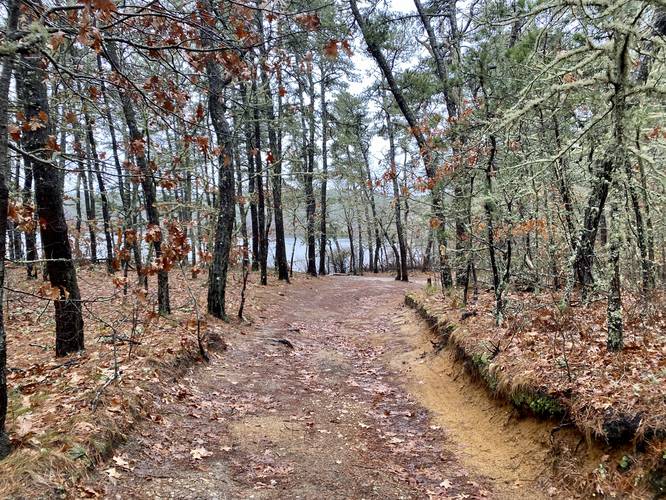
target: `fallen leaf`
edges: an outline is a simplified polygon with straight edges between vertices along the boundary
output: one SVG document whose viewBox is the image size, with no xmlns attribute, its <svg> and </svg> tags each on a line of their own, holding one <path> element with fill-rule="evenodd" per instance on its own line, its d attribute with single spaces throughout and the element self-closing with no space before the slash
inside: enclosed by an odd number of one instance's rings
<svg viewBox="0 0 666 500">
<path fill-rule="evenodd" d="M 121 456 L 114 456 L 112 459 L 115 463 L 117 465 L 124 468 L 129 469 L 129 463 L 126 459 Z"/>
<path fill-rule="evenodd" d="M 451 483 L 448 479 L 444 479 L 439 485 L 439 486 L 444 488 L 447 489 L 451 488 L 452 484 Z"/>
<path fill-rule="evenodd" d="M 32 433 L 33 422 L 32 421 L 32 415 L 22 415 L 17 418 L 17 422 L 16 433 L 19 437 L 24 437 Z"/>
<path fill-rule="evenodd" d="M 212 453 L 207 450 L 203 447 L 193 449 L 189 452 L 194 460 L 200 460 L 203 458 L 207 457 L 212 456 Z"/>
<path fill-rule="evenodd" d="M 117 471 L 115 467 L 113 467 L 104 471 L 110 478 L 114 479 L 118 479 L 122 477 L 120 473 Z"/>
</svg>

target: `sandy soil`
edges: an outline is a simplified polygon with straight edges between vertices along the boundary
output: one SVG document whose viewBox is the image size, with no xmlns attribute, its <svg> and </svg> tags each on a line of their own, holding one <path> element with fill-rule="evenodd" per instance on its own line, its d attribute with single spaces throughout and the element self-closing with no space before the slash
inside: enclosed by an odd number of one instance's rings
<svg viewBox="0 0 666 500">
<path fill-rule="evenodd" d="M 490 398 L 486 389 L 469 378 L 460 364 L 454 361 L 452 353 L 448 350 L 438 351 L 433 348 L 434 336 L 427 335 L 427 324 L 415 320 L 411 311 L 404 311 L 401 315 L 401 338 L 412 346 L 412 350 L 398 354 L 387 360 L 395 369 L 404 374 L 401 378 L 409 391 L 431 412 L 433 420 L 445 430 L 451 444 L 464 465 L 484 475 L 493 482 L 493 489 L 499 497 L 519 499 L 535 499 L 544 497 L 539 486 L 546 484 L 549 475 L 550 427 L 547 423 L 528 418 L 518 418 L 515 409 L 508 404 Z"/>
<path fill-rule="evenodd" d="M 537 482 L 544 466 L 544 428 L 528 422 L 515 423 L 509 410 L 497 406 L 461 375 L 445 354 L 434 355 L 427 326 L 402 304 L 405 290 L 419 285 L 398 283 L 389 278 L 334 277 L 304 280 L 277 295 L 274 290 L 261 292 L 247 312 L 252 323 L 227 339 L 228 349 L 215 355 L 210 364 L 195 366 L 184 379 L 174 380 L 162 401 L 161 415 L 141 424 L 123 447 L 78 491 L 118 498 L 540 498 Z M 278 340 L 287 339 L 293 348 Z"/>
</svg>

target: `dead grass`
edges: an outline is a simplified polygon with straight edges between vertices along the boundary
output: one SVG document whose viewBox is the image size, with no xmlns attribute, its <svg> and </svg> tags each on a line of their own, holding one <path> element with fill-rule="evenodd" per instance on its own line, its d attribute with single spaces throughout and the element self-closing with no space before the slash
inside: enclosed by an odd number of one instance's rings
<svg viewBox="0 0 666 500">
<path fill-rule="evenodd" d="M 644 308 L 636 298 L 625 296 L 625 349 L 619 354 L 608 353 L 605 346 L 605 303 L 598 301 L 584 307 L 579 305 L 562 312 L 557 306 L 559 298 L 544 294 L 540 295 L 515 293 L 510 296 L 511 306 L 505 328 L 496 327 L 492 313 L 493 298 L 490 293 L 481 294 L 477 303 L 464 309 L 455 293 L 448 296 L 425 291 L 407 295 L 406 302 L 420 312 L 436 330 L 444 335 L 459 359 L 497 395 L 509 400 L 521 410 L 571 423 L 589 440 L 597 440 L 608 451 L 598 459 L 598 468 L 594 472 L 566 471 L 567 454 L 574 455 L 577 450 L 560 450 L 563 476 L 592 493 L 638 494 L 651 486 L 656 493 L 665 487 L 663 473 L 666 463 L 666 392 L 666 318 L 661 307 Z M 666 304 L 666 296 L 655 296 L 653 303 Z"/>
</svg>

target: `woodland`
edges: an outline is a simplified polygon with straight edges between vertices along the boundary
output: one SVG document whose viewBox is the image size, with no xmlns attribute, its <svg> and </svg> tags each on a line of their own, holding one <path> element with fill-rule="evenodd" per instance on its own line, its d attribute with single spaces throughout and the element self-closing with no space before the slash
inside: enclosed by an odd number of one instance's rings
<svg viewBox="0 0 666 500">
<path fill-rule="evenodd" d="M 23 498 L 31 485 L 40 484 L 49 495 L 98 496 L 100 489 L 81 483 L 74 470 L 90 471 L 114 456 L 105 478 L 115 482 L 130 462 L 113 451 L 140 419 L 160 423 L 158 411 L 143 400 L 193 367 L 219 362 L 244 329 L 280 315 L 298 314 L 322 321 L 320 301 L 302 298 L 299 290 L 345 281 L 363 308 L 363 293 L 350 283 L 367 283 L 367 301 L 384 289 L 395 308 L 377 305 L 390 321 L 404 299 L 433 327 L 435 355 L 447 345 L 490 393 L 560 428 L 573 428 L 604 451 L 598 461 L 563 472 L 549 483 L 550 496 L 565 497 L 566 484 L 581 494 L 650 496 L 666 493 L 666 225 L 666 4 L 659 0 L 113 0 L 1 0 L 0 15 L 0 283 L 0 484 L 0 496 Z M 487 492 L 439 479 L 414 497 L 447 498 L 483 497 Z M 307 328 L 293 322 L 262 339 L 290 351 Z M 198 464 L 211 455 L 201 443 L 188 458 Z M 291 295 L 305 302 L 289 307 Z"/>
</svg>

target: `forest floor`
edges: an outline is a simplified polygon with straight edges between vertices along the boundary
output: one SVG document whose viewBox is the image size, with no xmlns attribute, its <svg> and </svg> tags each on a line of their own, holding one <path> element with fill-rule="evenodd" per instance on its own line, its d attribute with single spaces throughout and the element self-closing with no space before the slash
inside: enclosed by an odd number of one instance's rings
<svg viewBox="0 0 666 500">
<path fill-rule="evenodd" d="M 119 498 L 519 498 L 534 499 L 547 496 L 549 427 L 529 420 L 516 421 L 513 410 L 490 399 L 481 387 L 460 376 L 460 368 L 448 357 L 434 353 L 428 326 L 403 304 L 405 290 L 423 286 L 396 282 L 390 277 L 335 277 L 296 281 L 282 296 L 268 290 L 254 290 L 253 324 L 226 338 L 227 351 L 214 355 L 210 365 L 194 367 L 167 390 L 159 422 L 148 421 L 139 426 L 125 445 L 118 449 L 108 467 L 79 487 L 88 492 Z"/>
<path fill-rule="evenodd" d="M 497 327 L 494 316 L 494 298 L 491 292 L 484 292 L 465 306 L 457 293 L 426 289 L 408 293 L 407 302 L 433 327 L 438 348 L 450 353 L 492 394 L 512 404 L 521 414 L 534 415 L 559 423 L 551 437 L 551 452 L 559 483 L 566 483 L 581 491 L 603 496 L 640 498 L 666 494 L 666 338 L 663 334 L 666 323 L 664 308 L 652 305 L 665 303 L 663 292 L 656 292 L 647 306 L 636 295 L 625 294 L 623 309 L 625 323 L 624 347 L 618 354 L 606 350 L 606 309 L 604 300 L 593 300 L 585 305 L 575 302 L 567 309 L 560 309 L 558 295 L 511 292 L 505 325 Z M 587 447 L 575 442 L 575 432 L 586 440 Z"/>
<path fill-rule="evenodd" d="M 35 296 L 10 292 L 10 386 L 13 390 L 9 427 L 17 450 L 0 465 L 0 496 L 30 497 L 195 498 L 568 498 L 576 493 L 551 476 L 553 423 L 519 417 L 512 406 L 490 398 L 485 388 L 465 375 L 448 351 L 441 351 L 427 323 L 404 304 L 405 292 L 424 289 L 421 280 L 406 285 L 387 276 L 305 278 L 298 275 L 290 285 L 273 282 L 267 287 L 250 284 L 245 322 L 210 321 L 204 328 L 213 340 L 209 364 L 198 360 L 192 320 L 192 294 L 205 304 L 205 278 L 172 277 L 173 315 L 168 319 L 152 315 L 145 299 L 123 298 L 99 269 L 85 269 L 78 272 L 83 297 L 94 301 L 87 306 L 89 337 L 86 353 L 55 361 L 47 345 L 53 328 L 46 319 L 51 309 L 35 318 Z M 137 344 L 125 342 L 117 349 L 123 376 L 100 392 L 112 369 L 114 357 L 101 319 L 125 335 L 134 333 Z M 40 284 L 22 281 L 14 271 L 8 287 L 33 291 Z M 230 313 L 235 310 L 238 298 L 237 277 L 231 276 Z M 593 449 L 592 459 L 579 465 L 594 470 L 603 451 Z M 134 310 L 148 308 L 139 318 L 140 328 L 131 329 Z M 97 409 L 90 404 L 99 395 Z"/>
<path fill-rule="evenodd" d="M 388 278 L 335 277 L 299 280 L 280 296 L 269 290 L 254 290 L 255 309 L 248 316 L 253 322 L 225 339 L 227 350 L 213 356 L 210 364 L 195 366 L 167 391 L 159 423 L 148 421 L 138 427 L 126 444 L 116 451 L 108 469 L 81 486 L 86 490 L 117 498 L 395 498 L 478 498 L 490 496 L 494 482 L 465 467 L 441 426 L 402 384 L 400 370 L 391 365 L 393 354 L 409 352 L 414 347 L 404 341 L 401 324 L 407 315 L 419 322 L 403 305 L 405 285 Z"/>
</svg>

